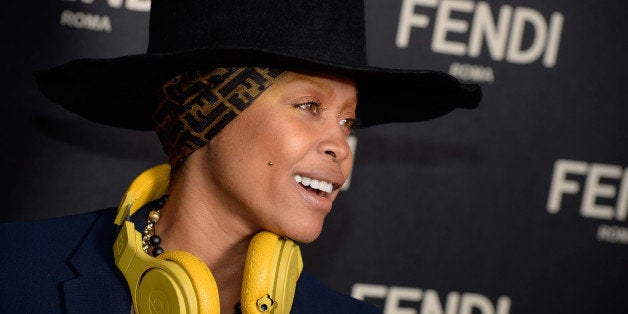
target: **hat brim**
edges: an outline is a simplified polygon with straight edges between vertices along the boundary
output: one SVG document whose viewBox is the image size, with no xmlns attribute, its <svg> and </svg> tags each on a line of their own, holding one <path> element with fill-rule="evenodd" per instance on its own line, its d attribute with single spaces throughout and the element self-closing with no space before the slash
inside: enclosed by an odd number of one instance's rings
<svg viewBox="0 0 628 314">
<path fill-rule="evenodd" d="M 462 84 L 455 78 L 442 72 L 429 70 L 406 70 L 371 67 L 351 67 L 340 64 L 324 63 L 261 50 L 223 47 L 170 54 L 140 54 L 107 59 L 78 59 L 48 70 L 35 72 L 35 77 L 41 91 L 54 102 L 91 121 L 112 126 L 140 130 L 148 130 L 153 128 L 151 117 L 156 102 L 155 93 L 162 79 L 170 77 L 181 71 L 199 69 L 207 69 L 218 66 L 266 66 L 289 70 L 319 71 L 336 73 L 353 78 L 358 86 L 358 103 L 357 114 L 363 126 L 368 126 L 393 122 L 408 122 L 429 120 L 443 115 L 457 108 L 475 108 L 480 102 L 482 95 L 480 87 L 474 84 Z"/>
</svg>

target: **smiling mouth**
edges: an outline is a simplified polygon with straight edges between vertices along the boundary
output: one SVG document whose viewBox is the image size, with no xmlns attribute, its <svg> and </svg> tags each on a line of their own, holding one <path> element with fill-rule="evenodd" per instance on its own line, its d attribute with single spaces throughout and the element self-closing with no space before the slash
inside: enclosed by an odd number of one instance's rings
<svg viewBox="0 0 628 314">
<path fill-rule="evenodd" d="M 322 180 L 312 179 L 311 178 L 298 175 L 295 175 L 294 178 L 295 181 L 305 187 L 305 188 L 314 192 L 319 196 L 325 197 L 329 193 L 333 192 L 333 184 Z"/>
</svg>

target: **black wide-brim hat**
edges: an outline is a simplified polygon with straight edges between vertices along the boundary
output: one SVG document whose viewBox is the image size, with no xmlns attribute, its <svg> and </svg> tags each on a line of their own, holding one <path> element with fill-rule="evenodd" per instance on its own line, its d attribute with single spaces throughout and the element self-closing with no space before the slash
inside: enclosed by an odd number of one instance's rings
<svg viewBox="0 0 628 314">
<path fill-rule="evenodd" d="M 108 59 L 78 59 L 48 70 L 35 72 L 35 76 L 40 89 L 49 99 L 90 120 L 107 125 L 141 130 L 152 129 L 151 115 L 156 104 L 155 92 L 163 78 L 169 78 L 185 70 L 209 69 L 221 66 L 266 66 L 289 70 L 330 72 L 348 76 L 356 80 L 358 91 L 357 115 L 364 126 L 395 122 L 409 122 L 427 120 L 443 115 L 457 108 L 475 108 L 482 97 L 480 86 L 472 84 L 462 84 L 455 78 L 442 72 L 427 70 L 406 70 L 372 67 L 367 65 L 364 11 L 363 0 L 260 0 L 153 0 L 150 15 L 149 42 L 147 53 Z"/>
</svg>

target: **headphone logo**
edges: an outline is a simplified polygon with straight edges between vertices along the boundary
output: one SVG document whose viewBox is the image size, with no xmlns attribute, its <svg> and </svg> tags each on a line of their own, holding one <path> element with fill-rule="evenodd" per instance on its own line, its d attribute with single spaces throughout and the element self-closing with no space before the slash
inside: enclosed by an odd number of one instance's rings
<svg viewBox="0 0 628 314">
<path fill-rule="evenodd" d="M 165 314 L 169 313 L 168 309 L 169 309 L 167 298 L 164 292 L 160 290 L 155 289 L 150 292 L 148 299 L 149 306 L 149 310 L 151 314 Z"/>
<path fill-rule="evenodd" d="M 127 238 L 123 237 L 119 237 L 117 241 L 115 243 L 115 256 L 121 256 L 124 250 L 127 245 Z"/>
</svg>

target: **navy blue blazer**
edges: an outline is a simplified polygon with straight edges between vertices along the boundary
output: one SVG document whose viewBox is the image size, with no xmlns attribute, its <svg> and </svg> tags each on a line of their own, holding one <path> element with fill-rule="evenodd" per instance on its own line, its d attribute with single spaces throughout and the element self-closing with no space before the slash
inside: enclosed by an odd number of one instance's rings
<svg viewBox="0 0 628 314">
<path fill-rule="evenodd" d="M 4 223 L 0 225 L 0 239 L 2 239 L 3 253 L 0 262 L 0 308 L 3 313 L 131 313 L 131 300 L 126 281 L 115 265 L 112 247 L 118 232 L 118 226 L 113 223 L 116 209 L 111 208 L 89 213 L 37 221 Z M 378 308 L 330 289 L 304 271 L 299 279 L 291 313 L 382 313 Z"/>
</svg>

